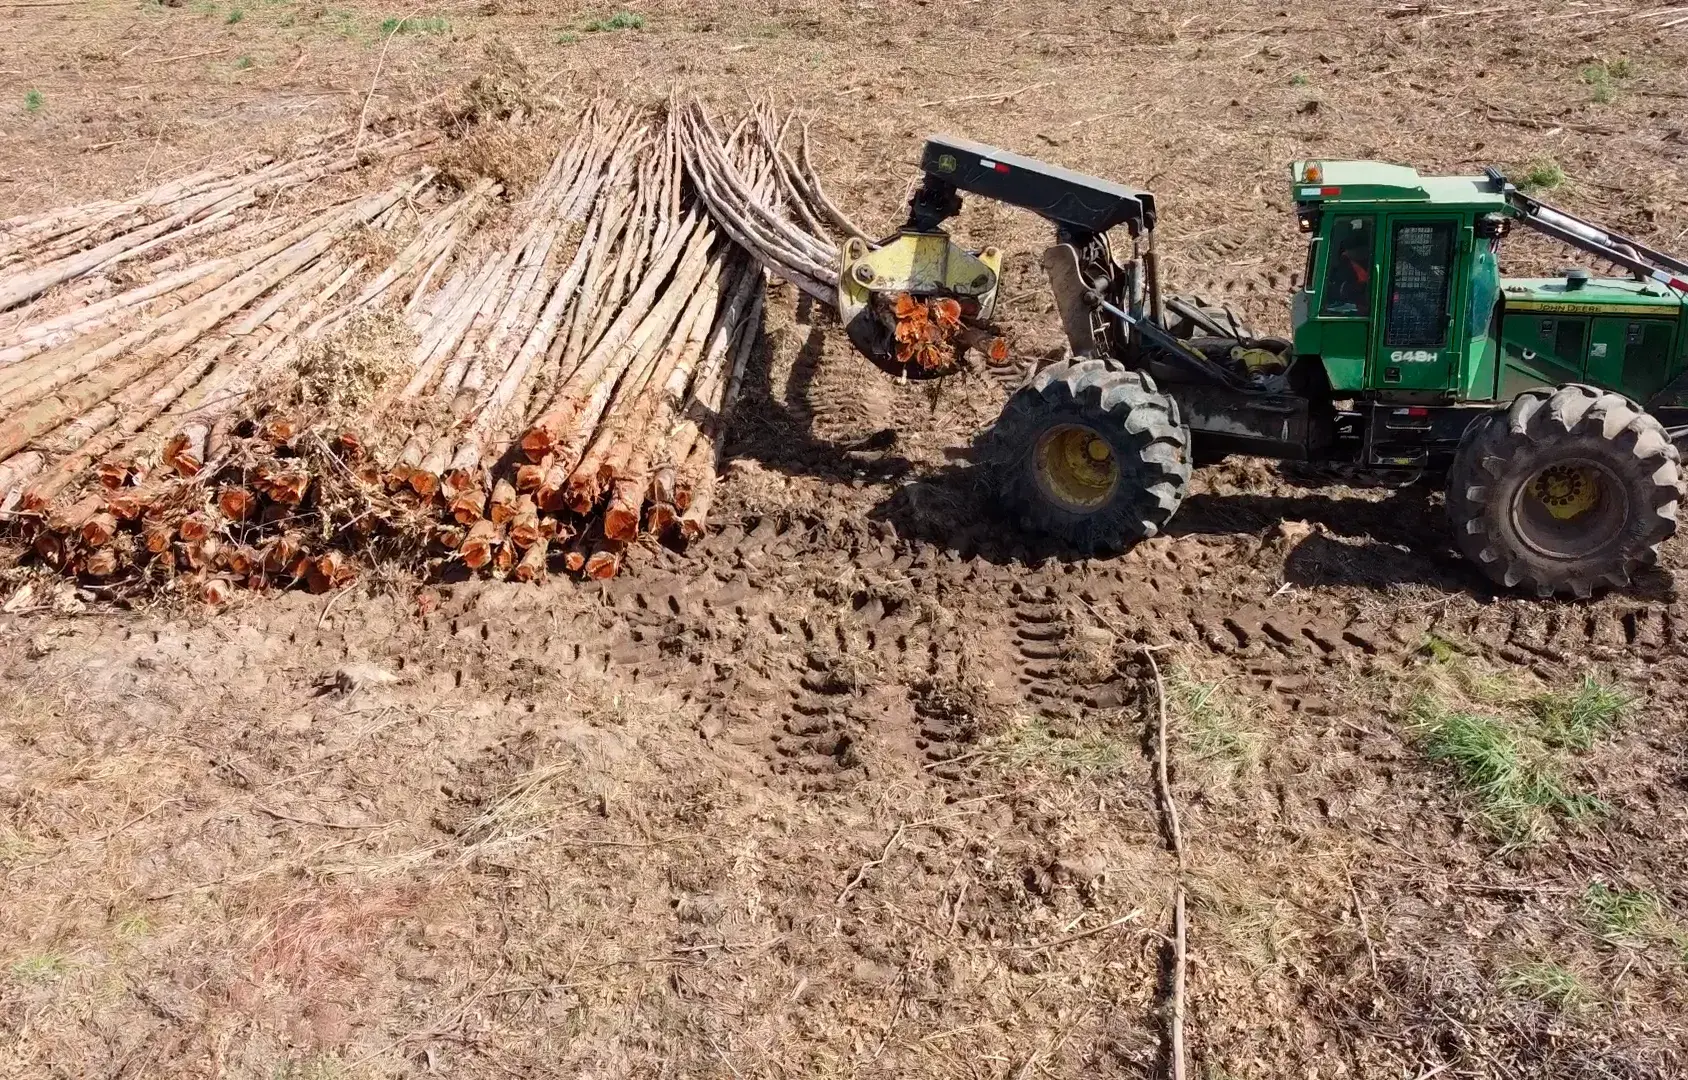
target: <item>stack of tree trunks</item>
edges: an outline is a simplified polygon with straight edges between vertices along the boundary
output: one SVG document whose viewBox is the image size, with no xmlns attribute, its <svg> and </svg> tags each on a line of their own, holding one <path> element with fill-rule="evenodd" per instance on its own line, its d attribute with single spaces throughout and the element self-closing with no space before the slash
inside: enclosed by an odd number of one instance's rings
<svg viewBox="0 0 1688 1080">
<path fill-rule="evenodd" d="M 240 587 L 340 587 L 377 561 L 440 574 L 454 565 L 529 581 L 564 571 L 601 579 L 616 574 L 633 544 L 693 539 L 704 532 L 729 421 L 758 338 L 769 271 L 828 301 L 828 223 L 855 232 L 820 189 L 803 142 L 791 150 L 790 124 L 761 108 L 723 135 L 698 106 L 673 104 L 661 114 L 596 102 L 571 121 L 546 173 L 517 195 L 486 179 L 445 183 L 427 163 L 445 147 L 442 135 L 419 130 L 278 162 L 255 157 L 170 182 L 132 199 L 88 204 L 0 222 L 0 529 L 24 538 L 32 557 L 107 590 L 185 588 L 220 603 Z"/>
</svg>

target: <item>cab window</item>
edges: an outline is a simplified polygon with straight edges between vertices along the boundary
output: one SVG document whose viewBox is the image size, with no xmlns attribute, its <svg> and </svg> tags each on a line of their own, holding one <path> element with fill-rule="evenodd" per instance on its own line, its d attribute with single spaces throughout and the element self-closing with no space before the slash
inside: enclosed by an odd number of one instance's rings
<svg viewBox="0 0 1688 1080">
<path fill-rule="evenodd" d="M 1375 221 L 1370 216 L 1342 216 L 1334 218 L 1320 314 L 1327 317 L 1368 318 L 1370 314 L 1372 269 L 1374 261 Z"/>
<path fill-rule="evenodd" d="M 1393 242 L 1394 262 L 1390 283 L 1388 312 L 1384 343 L 1388 347 L 1440 348 L 1446 343 L 1451 260 L 1453 252 L 1454 224 L 1450 222 L 1400 222 L 1394 227 Z"/>
</svg>

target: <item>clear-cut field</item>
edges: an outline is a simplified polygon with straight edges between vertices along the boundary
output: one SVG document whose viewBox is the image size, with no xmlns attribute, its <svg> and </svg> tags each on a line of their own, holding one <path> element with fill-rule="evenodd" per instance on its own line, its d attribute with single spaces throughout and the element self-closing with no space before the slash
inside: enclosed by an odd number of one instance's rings
<svg viewBox="0 0 1688 1080">
<path fill-rule="evenodd" d="M 1167 644 L 1176 795 L 1191 856 L 1189 1047 L 1199 1077 L 1677 1077 L 1685 1072 L 1688 617 L 1683 540 L 1636 590 L 1577 605 L 1497 597 L 1450 554 L 1435 492 L 1369 488 L 1247 460 L 1206 467 L 1169 533 L 1110 560 L 1048 558 L 992 514 L 964 452 L 1006 396 L 1006 376 L 896 385 L 852 353 L 837 327 L 787 286 L 773 289 L 712 514 L 719 528 L 684 550 L 643 551 L 637 573 L 599 585 L 373 582 L 353 592 L 242 598 L 220 615 L 177 607 L 115 611 L 38 581 L 0 627 L 0 1076 L 399 1076 L 1159 1076 L 1172 863 L 1157 826 L 1138 643 Z M 923 133 L 943 129 L 1156 191 L 1169 282 L 1239 304 L 1255 324 L 1281 330 L 1301 257 L 1290 217 L 1284 163 L 1302 156 L 1376 156 L 1443 173 L 1499 166 L 1559 183 L 1554 199 L 1679 251 L 1688 222 L 1683 169 L 1688 17 L 1598 5 L 1037 5 L 1022 3 L 648 4 L 635 14 L 496 2 L 404 11 L 288 3 L 95 3 L 0 8 L 0 216 L 131 191 L 241 153 L 433 99 L 519 52 L 529 94 L 576 107 L 598 91 L 653 104 L 678 86 L 729 108 L 766 93 L 804 109 L 828 190 L 872 232 L 895 226 Z M 1001 309 L 1018 356 L 1058 348 L 1033 218 L 979 203 L 958 222 L 964 241 L 1004 245 L 1010 271 Z M 1558 269 L 1569 255 L 1518 246 L 1508 272 Z"/>
</svg>

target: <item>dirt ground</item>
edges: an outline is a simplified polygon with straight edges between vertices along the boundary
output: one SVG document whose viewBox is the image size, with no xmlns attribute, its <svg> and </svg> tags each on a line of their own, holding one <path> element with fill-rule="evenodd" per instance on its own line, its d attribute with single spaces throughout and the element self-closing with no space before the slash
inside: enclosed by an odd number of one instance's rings
<svg viewBox="0 0 1688 1080">
<path fill-rule="evenodd" d="M 992 513 L 966 452 L 1006 395 L 1011 375 L 899 386 L 854 356 L 834 323 L 778 288 L 733 440 L 716 533 L 683 553 L 654 549 L 610 583 L 374 585 L 343 594 L 245 597 L 228 610 L 116 609 L 45 589 L 0 618 L 0 1077 L 877 1077 L 1163 1076 L 1173 881 L 1148 755 L 1156 706 L 1141 646 L 1156 645 L 1172 719 L 1173 789 L 1190 855 L 1189 1055 L 1201 1080 L 1461 1077 L 1652 1080 L 1688 1075 L 1688 874 L 1688 542 L 1631 591 L 1576 605 L 1496 596 L 1450 553 L 1433 490 L 1346 487 L 1333 478 L 1241 459 L 1203 469 L 1171 531 L 1113 559 L 1072 560 L 1041 550 Z M 633 5 L 642 27 L 591 29 L 616 11 L 495 1 L 400 10 L 345 3 L 0 2 L 0 215 L 129 190 L 227 154 L 428 101 L 514 47 L 540 95 L 710 93 L 726 107 L 764 93 L 803 105 L 833 194 L 876 229 L 895 224 L 923 133 L 944 129 L 1150 188 L 1160 195 L 1167 276 L 1281 330 L 1299 263 L 1283 167 L 1297 156 L 1377 156 L 1437 171 L 1558 172 L 1555 199 L 1679 250 L 1688 231 L 1681 101 L 1688 96 L 1688 22 L 1604 4 L 1033 4 L 1027 0 Z M 977 204 L 958 231 L 1008 248 L 1007 327 L 1021 356 L 1057 349 L 1034 218 Z M 1509 270 L 1562 265 L 1564 258 L 1519 245 Z M 1482 763 L 1453 743 L 1487 731 Z"/>
</svg>

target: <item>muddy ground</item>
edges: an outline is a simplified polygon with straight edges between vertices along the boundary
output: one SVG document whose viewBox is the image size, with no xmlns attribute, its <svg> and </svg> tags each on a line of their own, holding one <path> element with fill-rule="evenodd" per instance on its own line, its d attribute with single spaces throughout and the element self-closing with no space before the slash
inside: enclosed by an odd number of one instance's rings
<svg viewBox="0 0 1688 1080">
<path fill-rule="evenodd" d="M 626 577 L 598 586 L 388 581 L 339 595 L 247 598 L 226 611 L 117 608 L 42 589 L 0 623 L 0 1077 L 1068 1076 L 1161 1076 L 1172 881 L 1148 752 L 1156 704 L 1141 645 L 1159 647 L 1172 725 L 1173 788 L 1192 862 L 1188 1033 L 1196 1077 L 1674 1078 L 1688 1072 L 1682 1009 L 1688 959 L 1688 615 L 1684 542 L 1634 590 L 1581 605 L 1498 597 L 1449 553 L 1434 490 L 1345 487 L 1334 478 L 1235 459 L 1203 470 L 1170 532 L 1114 559 L 1075 560 L 1042 550 L 993 514 L 967 450 L 1007 394 L 1010 373 L 899 386 L 851 354 L 834 324 L 779 289 L 733 439 L 716 534 L 685 552 L 649 550 Z M 290 3 L 96 3 L 0 5 L 0 214 L 122 191 L 232 151 L 428 100 L 514 46 L 537 97 L 704 88 L 726 105 L 769 92 L 804 104 L 834 193 L 877 228 L 894 224 L 922 133 L 943 128 L 1156 190 L 1170 277 L 1280 329 L 1298 264 L 1282 169 L 1295 156 L 1380 156 L 1434 170 L 1560 171 L 1555 198 L 1673 247 L 1688 233 L 1680 103 L 1688 90 L 1688 23 L 1599 4 L 1396 5 L 910 3 L 642 4 L 639 29 L 588 29 L 615 11 L 493 2 L 406 10 Z M 1035 262 L 1036 220 L 981 204 L 960 231 L 1010 249 L 1005 318 L 1021 356 L 1059 347 Z M 1517 775 L 1477 780 L 1445 751 L 1450 717 L 1477 718 Z M 1593 699 L 1609 705 L 1582 738 L 1565 735 L 1562 704 Z M 1514 270 L 1561 260 L 1520 245 Z"/>
</svg>

